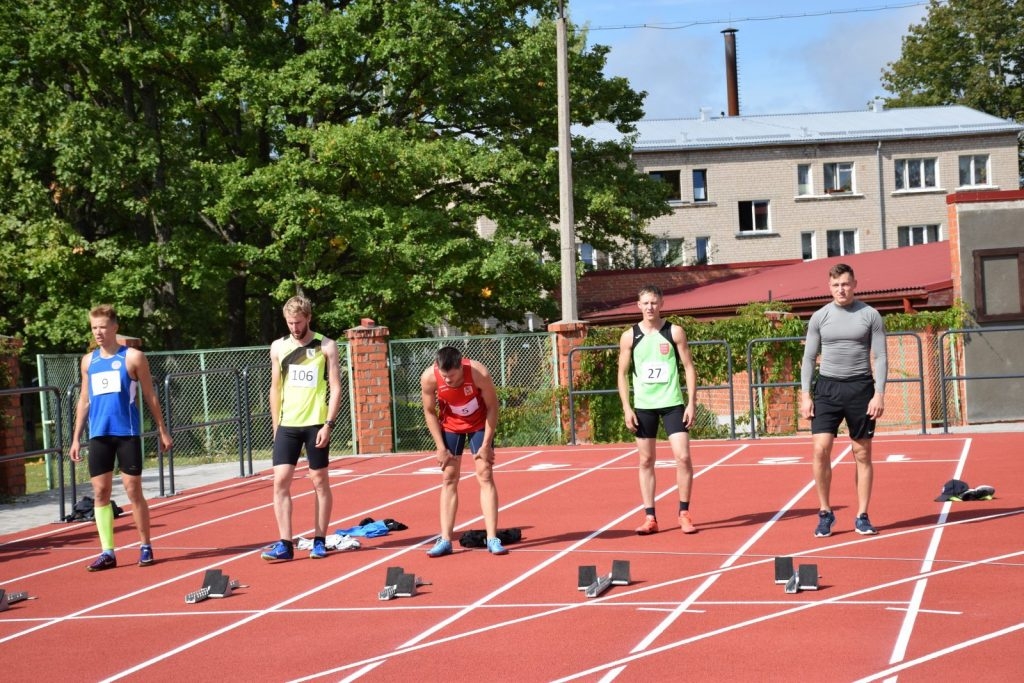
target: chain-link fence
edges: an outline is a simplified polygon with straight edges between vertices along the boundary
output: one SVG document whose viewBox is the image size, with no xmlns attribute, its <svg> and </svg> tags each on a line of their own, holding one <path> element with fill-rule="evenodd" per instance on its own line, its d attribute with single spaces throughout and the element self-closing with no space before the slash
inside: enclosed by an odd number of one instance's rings
<svg viewBox="0 0 1024 683">
<path fill-rule="evenodd" d="M 420 388 L 420 378 L 424 370 L 433 364 L 437 350 L 444 346 L 452 346 L 459 349 L 463 356 L 477 361 L 487 367 L 494 381 L 500 403 L 499 422 L 495 445 L 504 446 L 540 445 L 563 443 L 556 383 L 558 375 L 552 334 L 542 333 L 406 340 L 391 340 L 389 348 L 391 371 L 395 451 L 434 450 L 434 445 L 424 421 Z"/>
<path fill-rule="evenodd" d="M 214 462 L 263 460 L 271 458 L 272 428 L 269 410 L 270 367 L 268 346 L 195 351 L 146 352 L 155 386 L 174 439 L 173 465 L 195 465 Z M 60 387 L 64 393 L 63 444 L 70 443 L 80 386 L 80 355 L 41 355 L 37 357 L 40 384 Z M 354 422 L 351 401 L 349 351 L 347 342 L 338 342 L 342 387 L 338 425 L 332 433 L 331 454 L 355 453 Z M 155 467 L 164 472 L 164 459 L 157 448 L 155 426 L 142 403 L 145 468 Z M 55 401 L 42 397 L 42 409 L 44 447 L 48 448 L 54 439 Z M 81 483 L 88 481 L 87 468 L 67 462 L 66 480 Z M 48 484 L 53 487 L 58 474 L 54 464 L 57 460 L 47 457 Z"/>
</svg>

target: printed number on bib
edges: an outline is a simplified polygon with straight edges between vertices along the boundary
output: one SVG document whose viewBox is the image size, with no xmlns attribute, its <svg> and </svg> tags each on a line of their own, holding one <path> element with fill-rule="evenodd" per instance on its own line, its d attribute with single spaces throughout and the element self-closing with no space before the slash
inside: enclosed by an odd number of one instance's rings
<svg viewBox="0 0 1024 683">
<path fill-rule="evenodd" d="M 463 405 L 449 406 L 453 414 L 465 417 L 474 414 L 479 408 L 479 403 L 476 397 Z"/>
<path fill-rule="evenodd" d="M 288 385 L 294 387 L 315 388 L 317 379 L 315 368 L 298 365 L 289 365 Z"/>
<path fill-rule="evenodd" d="M 91 374 L 90 379 L 92 391 L 94 395 L 117 393 L 121 391 L 120 374 L 118 371 L 104 371 Z"/>
<path fill-rule="evenodd" d="M 659 383 L 665 383 L 669 381 L 669 367 L 667 363 L 654 361 L 655 362 L 646 362 L 641 364 L 641 368 L 640 377 L 643 382 L 652 384 Z"/>
</svg>

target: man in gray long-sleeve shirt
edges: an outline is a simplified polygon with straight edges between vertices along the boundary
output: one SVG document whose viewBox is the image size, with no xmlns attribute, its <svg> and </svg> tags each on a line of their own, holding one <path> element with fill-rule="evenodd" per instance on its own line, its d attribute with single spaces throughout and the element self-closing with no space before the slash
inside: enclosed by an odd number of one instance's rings
<svg viewBox="0 0 1024 683">
<path fill-rule="evenodd" d="M 877 534 L 867 515 L 873 476 L 871 445 L 876 421 L 884 412 L 884 392 L 887 373 L 886 339 L 882 318 L 874 308 L 854 298 L 856 283 L 852 267 L 838 263 L 829 270 L 829 285 L 833 300 L 813 314 L 809 322 L 801 374 L 801 417 L 811 420 L 813 447 L 813 469 L 820 506 L 815 537 L 830 537 L 835 519 L 829 499 L 832 478 L 831 451 L 840 424 L 845 419 L 851 437 L 856 465 L 856 482 L 858 505 L 855 530 L 864 535 Z M 819 349 L 821 353 L 819 376 L 812 389 L 812 378 Z"/>
</svg>

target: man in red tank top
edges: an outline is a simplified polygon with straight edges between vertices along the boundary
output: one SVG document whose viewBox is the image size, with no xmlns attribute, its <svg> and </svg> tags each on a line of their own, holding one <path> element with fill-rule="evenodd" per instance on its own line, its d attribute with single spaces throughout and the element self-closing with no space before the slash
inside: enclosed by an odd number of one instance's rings
<svg viewBox="0 0 1024 683">
<path fill-rule="evenodd" d="M 498 402 L 493 381 L 487 369 L 479 362 L 463 358 L 460 351 L 453 347 L 443 347 L 437 352 L 434 364 L 421 374 L 421 396 L 426 423 L 437 449 L 437 459 L 443 475 L 440 503 L 441 535 L 428 553 L 431 558 L 452 554 L 452 538 L 458 505 L 458 486 L 461 470 L 461 456 L 467 441 L 473 456 L 476 477 L 480 486 L 480 501 L 485 524 L 489 553 L 502 556 L 508 552 L 497 537 L 498 498 L 492 472 L 495 455 L 493 444 L 498 421 Z"/>
</svg>

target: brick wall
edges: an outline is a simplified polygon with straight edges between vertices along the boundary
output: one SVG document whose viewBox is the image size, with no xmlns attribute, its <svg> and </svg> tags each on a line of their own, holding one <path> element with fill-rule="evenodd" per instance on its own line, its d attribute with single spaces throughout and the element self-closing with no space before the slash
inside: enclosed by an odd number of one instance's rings
<svg viewBox="0 0 1024 683">
<path fill-rule="evenodd" d="M 392 426 L 390 379 L 388 359 L 388 348 L 389 328 L 378 327 L 372 319 L 363 318 L 360 326 L 347 330 L 346 334 L 350 345 L 356 413 L 356 452 L 361 454 L 372 453 L 391 453 L 394 449 Z"/>
<path fill-rule="evenodd" d="M 24 422 L 21 408 L 20 395 L 0 396 L 0 455 L 9 455 L 25 452 Z M 26 494 L 26 482 L 25 463 L 23 459 L 0 462 L 0 494 L 17 496 Z M 17 350 L 21 345 L 21 341 L 5 337 L 0 337 L 0 362 L 3 366 L 4 375 L 9 378 L 6 386 L 0 385 L 3 388 L 14 388 L 20 385 L 20 372 L 17 359 Z"/>
</svg>

